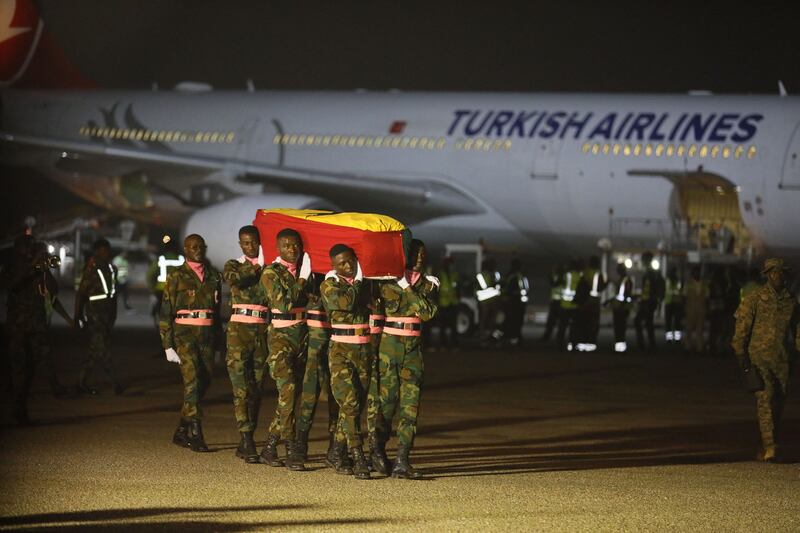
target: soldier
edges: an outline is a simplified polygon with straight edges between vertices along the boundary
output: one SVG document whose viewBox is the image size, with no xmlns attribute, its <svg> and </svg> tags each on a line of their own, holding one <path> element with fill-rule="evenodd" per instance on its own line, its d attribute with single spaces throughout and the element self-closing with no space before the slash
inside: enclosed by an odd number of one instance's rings
<svg viewBox="0 0 800 533">
<path fill-rule="evenodd" d="M 48 299 L 52 298 L 54 309 L 73 327 L 74 323 L 56 297 L 58 288 L 55 280 L 48 270 L 45 255 L 35 253 L 35 243 L 32 237 L 25 235 L 16 239 L 14 243 L 14 260 L 10 268 L 4 269 L 0 281 L 0 286 L 8 290 L 7 305 L 7 328 L 9 340 L 8 350 L 13 378 L 13 387 L 16 421 L 21 427 L 30 423 L 27 406 L 27 398 L 37 365 L 42 360 L 48 362 L 51 386 L 55 395 L 60 396 L 62 391 L 56 379 L 50 356 L 51 348 L 47 336 L 47 311 Z"/>
<path fill-rule="evenodd" d="M 370 342 L 370 359 L 371 375 L 367 398 L 367 424 L 369 448 L 369 455 L 368 460 L 371 470 L 385 476 L 389 475 L 390 466 L 384 450 L 382 454 L 378 442 L 377 427 L 380 414 L 379 367 L 379 349 L 386 317 L 382 299 L 380 293 L 380 280 L 369 280 L 370 296 L 369 310 Z"/>
<path fill-rule="evenodd" d="M 521 347 L 522 343 L 522 330 L 527 304 L 529 300 L 530 290 L 528 278 L 521 271 L 522 266 L 521 262 L 517 257 L 511 260 L 511 269 L 506 277 L 503 291 L 506 299 L 506 312 L 504 322 L 504 340 L 512 346 Z"/>
<path fill-rule="evenodd" d="M 331 247 L 330 253 L 333 269 L 327 275 L 320 288 L 321 297 L 332 326 L 329 356 L 332 392 L 340 408 L 339 421 L 342 432 L 337 435 L 337 461 L 336 472 L 340 474 L 354 474 L 357 479 L 370 479 L 370 472 L 363 452 L 360 419 L 369 387 L 371 364 L 370 328 L 368 324 L 370 293 L 364 285 L 362 271 L 354 251 L 343 243 Z"/>
<path fill-rule="evenodd" d="M 633 283 L 631 279 L 627 274 L 627 267 L 622 263 L 618 263 L 616 269 L 618 278 L 616 296 L 611 300 L 615 343 L 615 352 L 620 353 L 627 352 L 626 331 L 628 317 L 630 313 L 633 291 Z"/>
<path fill-rule="evenodd" d="M 709 289 L 707 284 L 701 278 L 701 268 L 698 266 L 693 266 L 691 272 L 691 278 L 687 284 L 685 292 L 685 304 L 686 332 L 684 339 L 684 345 L 686 350 L 691 354 L 702 354 L 704 347 L 704 328 L 709 297 Z"/>
<path fill-rule="evenodd" d="M 767 283 L 744 299 L 736 311 L 735 334 L 731 345 L 742 368 L 746 370 L 753 366 L 764 382 L 764 389 L 755 393 L 762 446 L 757 455 L 757 460 L 773 462 L 778 459 L 778 443 L 780 439 L 780 419 L 786 399 L 789 371 L 789 354 L 784 342 L 789 337 L 793 337 L 794 349 L 800 350 L 800 328 L 798 324 L 798 305 L 796 299 L 787 290 L 785 284 L 785 270 L 783 260 L 772 258 L 765 261 L 762 273 L 767 277 Z"/>
<path fill-rule="evenodd" d="M 307 313 L 308 343 L 306 362 L 297 420 L 297 441 L 298 453 L 302 455 L 303 461 L 307 461 L 308 436 L 313 423 L 314 414 L 321 393 L 324 389 L 327 398 L 329 444 L 325 460 L 328 465 L 335 469 L 337 463 L 335 439 L 339 414 L 339 408 L 331 391 L 328 350 L 330 341 L 331 327 L 329 319 L 322 303 L 320 287 L 324 277 L 317 274 L 312 274 L 308 295 Z"/>
<path fill-rule="evenodd" d="M 269 313 L 263 289 L 260 283 L 261 270 L 264 264 L 258 229 L 249 224 L 239 229 L 239 244 L 243 254 L 240 258 L 227 261 L 224 267 L 223 278 L 231 287 L 232 314 L 227 329 L 227 354 L 226 363 L 232 386 L 234 409 L 240 440 L 235 455 L 251 464 L 259 464 L 259 458 L 253 436 L 257 423 L 261 397 L 261 391 L 268 355 L 266 341 Z"/>
<path fill-rule="evenodd" d="M 642 253 L 641 259 L 644 271 L 641 290 L 637 304 L 637 309 L 634 321 L 637 339 L 637 344 L 640 351 L 646 350 L 643 326 L 647 329 L 647 338 L 650 352 L 655 352 L 656 346 L 654 323 L 654 315 L 660 304 L 663 294 L 663 279 L 661 275 L 653 266 L 653 255 L 650 251 Z"/>
<path fill-rule="evenodd" d="M 405 276 L 394 282 L 384 283 L 381 287 L 381 294 L 387 316 L 379 351 L 380 395 L 380 410 L 377 447 L 378 453 L 385 454 L 385 445 L 388 441 L 393 419 L 397 413 L 398 452 L 391 474 L 394 478 L 419 479 L 423 476 L 410 465 L 409 456 L 416 432 L 421 388 L 423 383 L 424 364 L 420 341 L 421 323 L 434 317 L 437 310 L 437 291 L 440 283 L 436 277 L 422 275 L 426 258 L 426 250 L 422 241 L 414 239 L 410 247 L 409 260 Z"/>
<path fill-rule="evenodd" d="M 200 235 L 190 234 L 184 241 L 185 263 L 167 276 L 160 311 L 160 334 L 167 361 L 179 363 L 183 382 L 183 401 L 180 423 L 173 436 L 173 443 L 196 452 L 205 452 L 209 451 L 204 439 L 201 422 L 202 418 L 201 403 L 212 379 L 214 348 L 222 333 L 219 320 L 221 285 L 221 275 L 206 259 L 206 243 Z"/>
<path fill-rule="evenodd" d="M 84 394 L 97 395 L 97 390 L 87 385 L 87 380 L 96 362 L 102 363 L 104 370 L 112 383 L 115 394 L 120 395 L 125 388 L 116 380 L 111 357 L 111 332 L 117 316 L 116 284 L 117 270 L 111 263 L 111 245 L 106 239 L 99 239 L 93 245 L 93 255 L 87 263 L 75 297 L 75 319 L 84 324 L 89 336 L 88 353 L 80 372 L 77 391 Z"/>
<path fill-rule="evenodd" d="M 271 318 L 267 338 L 269 354 L 268 359 L 270 374 L 276 383 L 278 398 L 275 414 L 269 428 L 267 441 L 260 455 L 263 462 L 271 466 L 285 466 L 292 471 L 304 471 L 303 452 L 295 443 L 296 435 L 295 408 L 302 390 L 302 382 L 305 371 L 308 340 L 305 306 L 307 302 L 307 280 L 311 273 L 311 265 L 309 255 L 303 252 L 303 245 L 299 233 L 286 227 L 277 234 L 277 248 L 279 255 L 274 262 L 263 269 L 260 281 L 266 295 L 266 299 L 271 310 Z M 286 445 L 286 460 L 279 459 L 277 445 L 282 439 Z M 298 266 L 300 258 L 303 262 Z"/>
</svg>

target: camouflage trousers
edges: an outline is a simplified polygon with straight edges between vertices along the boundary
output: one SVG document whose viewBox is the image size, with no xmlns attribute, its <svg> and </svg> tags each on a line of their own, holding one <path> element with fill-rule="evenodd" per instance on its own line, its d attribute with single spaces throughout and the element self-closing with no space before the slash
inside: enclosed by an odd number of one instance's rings
<svg viewBox="0 0 800 533">
<path fill-rule="evenodd" d="M 378 366 L 379 377 L 377 385 L 381 412 L 377 418 L 378 430 L 382 440 L 388 440 L 395 415 L 397 415 L 397 432 L 399 445 L 411 447 L 417 430 L 417 420 L 419 408 L 421 389 L 423 383 L 424 369 L 420 337 L 402 336 L 384 334 L 380 344 Z"/>
<path fill-rule="evenodd" d="M 210 385 L 213 373 L 213 334 L 212 327 L 183 325 L 176 324 L 174 328 L 174 347 L 180 359 L 180 367 L 183 383 L 183 402 L 181 412 L 181 416 L 184 421 L 202 420 L 202 414 L 201 403 Z"/>
<path fill-rule="evenodd" d="M 268 352 L 266 339 L 267 329 L 267 324 L 253 324 L 237 322 L 229 322 L 227 330 L 227 351 L 226 364 L 232 387 L 234 410 L 238 432 L 252 432 L 256 430 L 258 412 L 261 399 L 261 391 L 267 363 Z"/>
<path fill-rule="evenodd" d="M 11 327 L 7 329 L 9 334 L 8 343 L 8 352 L 12 374 L 12 382 L 15 403 L 19 409 L 26 405 L 27 399 L 37 366 L 43 361 L 47 366 L 48 377 L 52 387 L 57 383 L 51 353 L 51 348 L 46 330 L 25 330 L 18 327 Z"/>
<path fill-rule="evenodd" d="M 370 384 L 370 375 L 372 366 L 373 352 L 370 344 L 350 344 L 331 341 L 329 349 L 329 357 L 331 388 L 334 397 L 340 409 L 336 439 L 339 443 L 346 439 L 349 448 L 360 447 L 362 443 L 361 427 L 360 420 Z"/>
<path fill-rule="evenodd" d="M 762 442 L 764 448 L 775 446 L 779 439 L 780 433 L 780 421 L 786 400 L 789 371 L 788 363 L 784 362 L 762 361 L 753 361 L 753 365 L 757 368 L 764 382 L 764 390 L 755 392 L 758 419 Z"/>
<path fill-rule="evenodd" d="M 339 412 L 339 407 L 332 395 L 330 380 L 330 373 L 328 359 L 328 351 L 330 340 L 330 331 L 324 328 L 309 327 L 309 336 L 306 365 L 297 417 L 297 432 L 305 432 L 311 429 L 316 408 L 321 391 L 325 391 L 327 397 L 328 419 L 328 433 L 336 431 Z"/>
<path fill-rule="evenodd" d="M 289 440 L 294 439 L 296 426 L 295 415 L 295 408 L 299 400 L 306 364 L 305 360 L 308 342 L 308 330 L 306 324 L 299 324 L 284 328 L 276 328 L 270 324 L 268 331 L 268 341 L 269 355 L 268 360 L 270 375 L 275 381 L 278 395 L 274 417 L 269 427 L 269 435 L 278 435 L 281 440 Z"/>
<path fill-rule="evenodd" d="M 84 385 L 91 374 L 96 363 L 101 364 L 104 371 L 112 383 L 116 384 L 116 380 L 111 355 L 111 332 L 113 327 L 113 323 L 103 318 L 94 318 L 90 316 L 87 321 L 86 328 L 88 334 L 89 340 L 87 356 L 82 365 L 79 382 Z"/>
</svg>

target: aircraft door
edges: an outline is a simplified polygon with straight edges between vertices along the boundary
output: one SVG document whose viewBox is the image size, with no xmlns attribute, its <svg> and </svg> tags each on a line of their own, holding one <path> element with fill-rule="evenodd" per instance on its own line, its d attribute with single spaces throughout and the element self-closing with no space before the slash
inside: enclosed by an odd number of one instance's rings
<svg viewBox="0 0 800 533">
<path fill-rule="evenodd" d="M 558 179 L 558 163 L 561 144 L 560 140 L 548 139 L 537 139 L 534 145 L 534 153 L 533 170 L 530 177 L 534 179 L 553 180 Z"/>
<path fill-rule="evenodd" d="M 787 189 L 800 190 L 800 123 L 794 131 L 787 149 L 786 155 L 783 167 L 783 171 L 780 188 Z"/>
</svg>

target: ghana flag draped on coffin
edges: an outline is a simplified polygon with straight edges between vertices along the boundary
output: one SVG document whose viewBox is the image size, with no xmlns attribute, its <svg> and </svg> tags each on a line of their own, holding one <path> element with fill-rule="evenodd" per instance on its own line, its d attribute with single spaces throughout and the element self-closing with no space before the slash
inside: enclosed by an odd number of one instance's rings
<svg viewBox="0 0 800 533">
<path fill-rule="evenodd" d="M 400 222 L 386 215 L 353 212 L 335 213 L 330 211 L 289 209 L 267 209 L 257 211 L 253 224 L 259 229 L 264 256 L 268 261 L 277 255 L 276 234 L 286 228 L 295 229 L 301 236 L 305 251 L 310 254 L 313 272 L 324 274 L 331 270 L 329 251 L 333 245 L 340 243 L 345 244 L 355 250 L 365 276 L 374 278 L 391 277 L 400 277 L 404 275 L 407 252 L 411 237 L 410 231 Z"/>
</svg>

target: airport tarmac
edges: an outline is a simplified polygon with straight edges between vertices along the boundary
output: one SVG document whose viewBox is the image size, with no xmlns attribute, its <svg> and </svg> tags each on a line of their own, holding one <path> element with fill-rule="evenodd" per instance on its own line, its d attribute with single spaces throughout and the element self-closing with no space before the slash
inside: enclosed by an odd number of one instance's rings
<svg viewBox="0 0 800 533">
<path fill-rule="evenodd" d="M 322 530 L 415 531 L 800 531 L 800 469 L 796 463 L 764 464 L 753 461 L 758 442 L 754 400 L 742 389 L 733 360 L 695 358 L 662 351 L 657 354 L 568 354 L 534 343 L 518 351 L 466 347 L 458 352 L 426 353 L 426 378 L 413 463 L 427 475 L 424 481 L 381 479 L 362 481 L 334 474 L 321 460 L 327 445 L 323 408 L 318 410 L 311 436 L 309 471 L 298 473 L 262 465 L 247 465 L 233 455 L 238 441 L 227 375 L 219 368 L 207 397 L 204 428 L 212 453 L 198 454 L 172 445 L 171 436 L 179 417 L 181 390 L 178 368 L 162 359 L 154 331 L 149 327 L 142 298 L 135 314 L 123 314 L 113 340 L 117 365 L 128 389 L 117 397 L 98 372 L 99 396 L 54 399 L 39 371 L 30 408 L 34 426 L 20 429 L 11 425 L 7 391 L 0 442 L 0 529 L 108 531 L 151 530 L 214 531 Z M 53 337 L 62 382 L 74 383 L 84 345 L 76 333 L 56 326 Z M 786 459 L 800 461 L 800 394 L 791 395 L 785 414 Z M 257 437 L 260 445 L 265 437 L 266 416 L 275 406 L 274 385 L 269 380 Z M 525 331 L 532 340 L 541 333 L 537 326 Z"/>
</svg>

